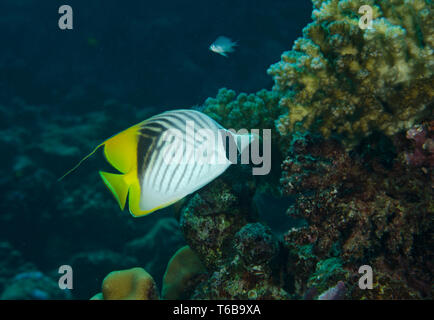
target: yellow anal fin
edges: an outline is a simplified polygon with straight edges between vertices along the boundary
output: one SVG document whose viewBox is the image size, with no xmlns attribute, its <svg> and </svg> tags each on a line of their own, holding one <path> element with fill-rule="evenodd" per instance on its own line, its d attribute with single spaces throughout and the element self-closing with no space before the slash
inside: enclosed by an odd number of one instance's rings
<svg viewBox="0 0 434 320">
<path fill-rule="evenodd" d="M 138 185 L 134 184 L 131 188 L 129 199 L 129 210 L 132 216 L 136 217 L 140 217 L 146 214 L 140 209 L 140 188 Z"/>
<path fill-rule="evenodd" d="M 121 209 L 124 210 L 129 189 L 130 185 L 128 183 L 126 178 L 124 174 L 116 174 L 100 171 L 99 173 L 103 181 L 107 187 L 112 193 L 116 199 Z"/>
</svg>

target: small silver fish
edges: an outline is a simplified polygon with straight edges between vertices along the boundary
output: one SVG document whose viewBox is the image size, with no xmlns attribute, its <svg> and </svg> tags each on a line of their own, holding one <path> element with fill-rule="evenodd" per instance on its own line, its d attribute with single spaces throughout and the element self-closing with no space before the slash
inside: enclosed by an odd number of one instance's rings
<svg viewBox="0 0 434 320">
<path fill-rule="evenodd" d="M 209 49 L 214 52 L 226 57 L 227 57 L 227 53 L 230 53 L 235 51 L 234 47 L 237 46 L 237 42 L 233 42 L 231 39 L 224 36 L 220 36 L 210 45 Z"/>
</svg>

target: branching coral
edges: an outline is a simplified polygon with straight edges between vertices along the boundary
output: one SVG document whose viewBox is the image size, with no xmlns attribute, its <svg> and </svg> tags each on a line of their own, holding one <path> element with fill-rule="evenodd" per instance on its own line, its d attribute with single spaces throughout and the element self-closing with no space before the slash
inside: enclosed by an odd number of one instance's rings
<svg viewBox="0 0 434 320">
<path fill-rule="evenodd" d="M 268 71 L 275 79 L 274 91 L 281 94 L 280 106 L 287 107 L 287 113 L 278 120 L 277 127 L 282 135 L 292 134 L 299 123 L 305 128 L 318 131 L 328 138 L 333 133 L 341 134 L 341 138 L 347 147 L 352 147 L 362 138 L 377 130 L 390 136 L 399 131 L 410 127 L 429 113 L 432 106 L 434 93 L 434 57 L 433 53 L 434 37 L 434 24 L 431 1 L 421 0 L 408 1 L 404 0 L 382 1 L 315 0 L 312 17 L 314 21 L 303 30 L 303 37 L 296 41 L 292 50 L 284 53 L 281 61 L 271 66 Z M 363 5 L 370 5 L 373 9 L 373 28 L 363 30 L 358 26 L 360 17 L 358 10 Z"/>
<path fill-rule="evenodd" d="M 282 113 L 284 109 L 278 107 L 278 102 L 280 97 L 278 93 L 263 89 L 255 94 L 250 94 L 242 93 L 237 96 L 235 91 L 223 88 L 219 90 L 216 98 L 208 98 L 201 110 L 213 118 L 227 129 L 231 128 L 237 130 L 242 128 L 249 129 L 257 128 L 258 129 L 274 129 L 274 120 Z"/>
</svg>

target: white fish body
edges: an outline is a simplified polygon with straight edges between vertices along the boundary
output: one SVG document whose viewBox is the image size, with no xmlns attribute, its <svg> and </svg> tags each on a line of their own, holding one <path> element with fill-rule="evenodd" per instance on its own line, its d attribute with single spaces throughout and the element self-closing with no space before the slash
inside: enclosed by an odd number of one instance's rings
<svg viewBox="0 0 434 320">
<path fill-rule="evenodd" d="M 159 154 L 154 154 L 151 159 L 152 165 L 144 173 L 141 182 L 141 189 L 140 206 L 141 210 L 148 211 L 165 203 L 172 203 L 199 189 L 213 180 L 220 175 L 228 168 L 231 163 L 226 157 L 226 152 L 223 145 L 223 141 L 221 136 L 214 137 L 216 135 L 207 136 L 206 139 L 212 139 L 217 138 L 217 142 L 212 150 L 215 156 L 215 163 L 200 163 L 191 158 L 203 142 L 201 138 L 206 136 L 199 136 L 198 129 L 208 129 L 214 133 L 222 129 L 215 121 L 200 112 L 192 110 L 177 110 L 166 112 L 149 120 L 146 125 L 152 127 L 153 124 L 161 124 L 166 130 L 173 128 L 176 124 L 180 134 L 179 140 L 185 139 L 185 142 L 179 141 L 179 143 L 173 142 L 166 143 L 162 137 L 162 132 L 159 138 L 159 143 L 155 146 L 160 149 Z M 194 137 L 189 136 L 184 129 L 188 120 L 192 121 L 194 125 Z M 185 158 L 176 160 L 171 163 L 167 160 L 172 151 L 172 154 L 184 152 Z"/>
<path fill-rule="evenodd" d="M 237 46 L 237 42 L 233 42 L 231 39 L 224 36 L 220 36 L 209 46 L 210 50 L 223 56 L 227 57 L 227 53 L 230 53 L 235 51 L 234 47 Z"/>
<path fill-rule="evenodd" d="M 102 143 L 105 155 L 110 164 L 123 174 L 119 174 L 104 172 L 99 172 L 108 189 L 112 192 L 123 211 L 128 195 L 129 211 L 134 216 L 142 216 L 170 205 L 201 188 L 223 173 L 232 163 L 227 157 L 226 146 L 226 138 L 232 139 L 232 145 L 241 152 L 253 141 L 253 135 L 238 135 L 225 129 L 208 116 L 198 111 L 183 109 L 164 112 L 123 131 Z"/>
</svg>

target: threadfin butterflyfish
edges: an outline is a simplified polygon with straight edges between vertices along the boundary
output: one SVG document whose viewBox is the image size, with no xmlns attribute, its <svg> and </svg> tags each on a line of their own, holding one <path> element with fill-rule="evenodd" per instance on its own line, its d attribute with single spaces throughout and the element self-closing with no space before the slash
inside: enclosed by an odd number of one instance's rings
<svg viewBox="0 0 434 320">
<path fill-rule="evenodd" d="M 231 130 L 227 130 L 211 118 L 196 110 L 181 109 L 169 111 L 156 115 L 113 136 L 99 145 L 73 168 L 64 175 L 61 179 L 75 169 L 99 148 L 104 146 L 104 155 L 108 161 L 119 173 L 99 172 L 104 183 L 114 196 L 123 211 L 128 200 L 129 212 L 136 217 L 145 215 L 166 207 L 178 201 L 201 188 L 222 174 L 236 159 L 237 151 L 242 153 L 255 138 L 249 134 L 237 134 Z"/>
</svg>

